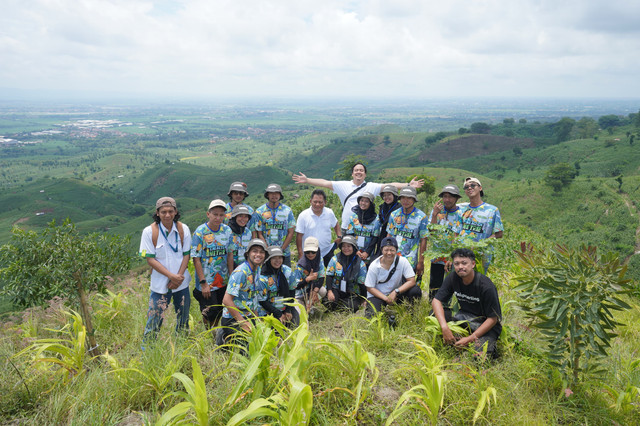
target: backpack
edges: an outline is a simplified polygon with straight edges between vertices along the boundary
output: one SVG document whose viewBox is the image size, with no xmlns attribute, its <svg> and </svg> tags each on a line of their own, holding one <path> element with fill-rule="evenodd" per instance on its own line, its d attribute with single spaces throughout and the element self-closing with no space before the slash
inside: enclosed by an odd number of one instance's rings
<svg viewBox="0 0 640 426">
<path fill-rule="evenodd" d="M 159 225 L 155 222 L 151 224 L 152 236 L 152 241 L 154 248 L 157 244 L 157 242 L 159 234 Z M 179 234 L 181 245 L 184 240 L 184 234 L 183 225 L 179 220 L 176 224 L 178 231 Z"/>
</svg>

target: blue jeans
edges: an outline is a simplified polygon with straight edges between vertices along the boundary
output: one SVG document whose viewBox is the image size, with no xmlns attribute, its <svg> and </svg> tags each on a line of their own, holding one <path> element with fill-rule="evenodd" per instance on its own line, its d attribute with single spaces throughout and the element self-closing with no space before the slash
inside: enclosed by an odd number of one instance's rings
<svg viewBox="0 0 640 426">
<path fill-rule="evenodd" d="M 155 339 L 162 325 L 166 311 L 172 298 L 174 307 L 177 317 L 176 332 L 182 331 L 186 333 L 188 331 L 190 302 L 189 286 L 184 289 L 179 291 L 169 290 L 167 294 L 162 294 L 151 291 L 149 299 L 148 319 L 145 327 L 143 340 L 150 338 Z"/>
</svg>

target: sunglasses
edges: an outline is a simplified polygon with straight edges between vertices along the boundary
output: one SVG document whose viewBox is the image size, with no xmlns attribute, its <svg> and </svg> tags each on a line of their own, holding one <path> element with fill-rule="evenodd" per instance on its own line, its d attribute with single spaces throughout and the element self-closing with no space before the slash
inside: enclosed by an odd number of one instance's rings
<svg viewBox="0 0 640 426">
<path fill-rule="evenodd" d="M 478 186 L 480 185 L 474 184 L 470 184 L 468 185 L 463 186 L 463 188 L 464 190 L 473 189 L 477 187 Z"/>
<path fill-rule="evenodd" d="M 304 254 L 309 255 L 318 253 L 315 251 L 305 251 Z"/>
</svg>

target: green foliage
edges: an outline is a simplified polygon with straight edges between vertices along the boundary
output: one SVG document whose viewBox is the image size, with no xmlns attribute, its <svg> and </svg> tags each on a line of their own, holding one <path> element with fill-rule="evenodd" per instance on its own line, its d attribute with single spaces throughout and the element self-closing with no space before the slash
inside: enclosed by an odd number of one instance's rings
<svg viewBox="0 0 640 426">
<path fill-rule="evenodd" d="M 476 270 L 482 273 L 483 258 L 493 252 L 495 246 L 501 244 L 500 240 L 494 238 L 481 240 L 476 242 L 468 238 L 458 236 L 449 231 L 448 227 L 444 225 L 433 224 L 429 224 L 428 227 L 430 233 L 427 245 L 427 251 L 424 253 L 425 259 L 434 259 L 447 260 L 455 249 L 462 248 L 467 248 L 473 250 L 476 256 Z"/>
<path fill-rule="evenodd" d="M 569 140 L 571 133 L 576 122 L 573 118 L 564 117 L 555 124 L 554 131 L 556 138 L 557 142 L 563 142 Z"/>
<path fill-rule="evenodd" d="M 414 179 L 421 180 L 419 179 L 424 179 L 424 185 L 420 188 L 416 189 L 418 194 L 424 194 L 428 197 L 435 193 L 435 177 L 424 174 L 413 174 L 409 176 L 405 180 L 408 184 Z"/>
<path fill-rule="evenodd" d="M 127 238 L 100 233 L 80 236 L 73 224 L 68 220 L 58 226 L 53 222 L 41 233 L 26 231 L 16 227 L 12 231 L 13 235 L 10 243 L 0 247 L 0 265 L 5 265 L 0 271 L 0 278 L 5 284 L 1 292 L 10 296 L 15 304 L 22 307 L 40 304 L 56 296 L 67 297 L 77 293 L 77 289 L 104 291 L 109 276 L 129 270 L 131 257 L 126 248 L 128 244 Z"/>
<path fill-rule="evenodd" d="M 185 401 L 179 403 L 171 408 L 163 414 L 156 424 L 157 426 L 172 425 L 180 422 L 192 411 L 198 425 L 205 426 L 209 424 L 209 406 L 204 378 L 200 366 L 194 357 L 191 360 L 193 375 L 193 380 L 184 374 L 179 372 L 171 375 L 182 383 L 186 392 L 179 391 L 172 394 L 183 398 Z"/>
<path fill-rule="evenodd" d="M 489 134 L 491 130 L 491 126 L 489 124 L 482 122 L 475 122 L 471 124 L 470 128 L 470 132 L 472 133 L 485 134 Z"/>
<path fill-rule="evenodd" d="M 355 164 L 360 163 L 364 164 L 366 166 L 368 162 L 365 156 L 353 154 L 348 154 L 341 162 L 342 166 L 334 171 L 334 176 L 332 177 L 336 180 L 351 180 L 352 176 L 352 170 Z"/>
<path fill-rule="evenodd" d="M 621 265 L 618 256 L 612 253 L 600 256 L 595 247 L 585 247 L 574 249 L 558 246 L 554 249 L 541 252 L 529 249 L 517 252 L 519 260 L 515 279 L 518 284 L 515 288 L 521 295 L 527 314 L 536 320 L 535 326 L 539 328 L 548 346 L 547 351 L 550 363 L 558 368 L 567 382 L 576 384 L 582 375 L 602 373 L 601 362 L 607 355 L 607 350 L 616 334 L 616 328 L 619 324 L 613 319 L 613 311 L 631 308 L 620 297 L 630 292 L 629 280 L 623 279 L 627 267 Z"/>
<path fill-rule="evenodd" d="M 554 192 L 560 192 L 569 185 L 576 178 L 576 170 L 567 163 L 558 163 L 549 168 L 544 178 L 545 184 L 553 188 Z"/>
</svg>

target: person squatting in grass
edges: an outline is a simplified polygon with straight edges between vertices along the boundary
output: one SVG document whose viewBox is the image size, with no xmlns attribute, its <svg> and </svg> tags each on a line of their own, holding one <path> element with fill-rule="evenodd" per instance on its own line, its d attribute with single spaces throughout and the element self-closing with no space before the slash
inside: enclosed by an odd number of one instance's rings
<svg viewBox="0 0 640 426">
<path fill-rule="evenodd" d="M 223 224 L 226 208 L 224 201 L 217 199 L 211 202 L 207 211 L 208 221 L 197 227 L 192 239 L 191 254 L 196 274 L 196 283 L 193 292 L 194 297 L 199 303 L 206 329 L 218 322 L 222 312 L 222 298 L 225 293 L 229 272 L 233 270 L 234 262 L 232 229 Z"/>
<path fill-rule="evenodd" d="M 354 313 L 358 310 L 364 300 L 366 300 L 366 290 L 364 285 L 367 273 L 367 269 L 365 263 L 356 255 L 358 247 L 355 236 L 347 235 L 343 239 L 340 245 L 340 252 L 332 257 L 326 271 L 326 283 L 327 295 L 322 301 L 329 310 L 334 310 L 340 308 L 350 310 Z"/>
<path fill-rule="evenodd" d="M 380 196 L 383 200 L 383 203 L 379 205 L 378 221 L 380 222 L 380 234 L 376 245 L 375 258 L 381 255 L 380 243 L 387 235 L 387 228 L 391 213 L 396 210 L 402 207 L 398 201 L 398 191 L 396 187 L 392 185 L 385 185 L 381 188 Z"/>
<path fill-rule="evenodd" d="M 460 207 L 456 203 L 461 197 L 459 189 L 456 185 L 452 184 L 445 185 L 439 195 L 441 201 L 436 202 L 429 216 L 431 224 L 436 224 L 446 226 L 446 232 L 458 236 L 462 228 L 462 215 Z M 447 273 L 446 257 L 431 259 L 430 279 L 429 284 L 429 299 L 431 300 L 437 291 L 441 287 L 446 271 Z"/>
<path fill-rule="evenodd" d="M 248 224 L 250 223 L 252 213 L 246 205 L 236 205 L 233 209 L 228 225 L 232 231 L 233 254 L 234 258 L 234 268 L 244 261 L 244 254 L 253 236 Z"/>
<path fill-rule="evenodd" d="M 325 269 L 324 264 L 320 255 L 318 240 L 314 237 L 309 237 L 304 241 L 303 252 L 305 255 L 301 256 L 293 272 L 296 285 L 295 299 L 309 311 L 313 304 L 317 303 L 320 299 L 326 295 L 326 290 L 323 286 L 325 275 Z"/>
<path fill-rule="evenodd" d="M 284 305 L 294 301 L 296 283 L 291 268 L 283 264 L 284 260 L 284 255 L 281 248 L 277 246 L 272 246 L 267 248 L 267 257 L 261 270 L 260 279 L 258 283 L 258 300 L 262 308 L 269 314 L 280 320 L 282 323 L 291 327 L 297 327 L 299 323 L 299 314 L 295 307 Z"/>
<path fill-rule="evenodd" d="M 376 312 L 381 311 L 382 307 L 406 301 L 412 303 L 421 299 L 422 293 L 420 287 L 416 285 L 415 273 L 409 261 L 403 256 L 398 256 L 398 246 L 395 238 L 387 237 L 381 241 L 382 256 L 374 260 L 369 266 L 365 281 L 365 285 L 368 292 L 368 302 L 365 316 L 370 319 Z"/>
<path fill-rule="evenodd" d="M 259 221 L 256 223 L 257 237 L 265 241 L 268 246 L 280 246 L 285 256 L 284 264 L 290 267 L 291 263 L 290 244 L 294 236 L 296 221 L 293 213 L 290 207 L 280 202 L 284 199 L 280 185 L 272 183 L 268 185 L 264 192 L 264 197 L 269 201 L 256 209 L 256 215 Z"/>
<path fill-rule="evenodd" d="M 477 351 L 483 350 L 483 345 L 487 343 L 487 355 L 496 357 L 496 344 L 502 330 L 501 319 L 501 307 L 496 287 L 488 277 L 473 270 L 476 264 L 474 251 L 462 247 L 453 251 L 451 255 L 454 271 L 448 275 L 432 301 L 433 312 L 441 327 L 444 343 L 458 347 L 464 347 L 473 343 L 473 348 Z M 466 325 L 470 332 L 469 336 L 461 338 L 453 335 L 447 324 L 448 321 L 462 321 L 466 321 Z M 461 309 L 452 317 L 448 303 L 454 294 Z"/>
<path fill-rule="evenodd" d="M 406 186 L 399 190 L 399 201 L 403 208 L 393 211 L 391 214 L 387 228 L 388 236 L 396 239 L 399 253 L 409 261 L 416 274 L 416 281 L 419 282 L 424 269 L 424 261 L 423 254 L 426 249 L 428 230 L 428 222 L 426 214 L 415 206 L 417 199 L 417 192 L 414 187 Z"/>
<path fill-rule="evenodd" d="M 323 179 L 313 178 L 308 178 L 304 173 L 295 174 L 291 177 L 297 184 L 308 184 L 314 186 L 323 187 L 332 190 L 339 198 L 343 208 L 341 219 L 341 227 L 343 231 L 347 228 L 352 209 L 357 203 L 357 196 L 366 191 L 371 193 L 375 196 L 379 195 L 384 184 L 365 182 L 367 171 L 366 166 L 361 163 L 355 163 L 352 168 L 352 181 L 331 181 Z M 417 188 L 424 186 L 424 179 L 413 179 L 408 185 Z M 392 185 L 399 189 L 407 185 L 407 183 L 395 182 L 386 185 Z"/>
<path fill-rule="evenodd" d="M 353 207 L 349 222 L 346 231 L 346 235 L 355 235 L 358 248 L 356 253 L 359 258 L 368 263 L 374 253 L 380 231 L 380 225 L 375 210 L 374 195 L 368 192 L 365 192 L 357 197 L 357 205 Z"/>
<path fill-rule="evenodd" d="M 224 307 L 221 322 L 222 328 L 216 337 L 216 343 L 221 344 L 226 343 L 231 336 L 237 333 L 242 329 L 247 333 L 251 331 L 253 321 L 264 313 L 259 303 L 259 283 L 261 272 L 261 266 L 267 254 L 267 247 L 262 239 L 252 239 L 245 254 L 245 261 L 232 272 L 226 291 L 222 300 Z M 267 291 L 263 287 L 262 292 Z"/>
<path fill-rule="evenodd" d="M 162 197 L 156 201 L 156 210 L 153 216 L 154 223 L 143 229 L 140 246 L 140 254 L 147 262 L 152 269 L 150 283 L 150 294 L 148 311 L 143 340 L 155 339 L 164 319 L 166 309 L 172 300 L 177 317 L 176 332 L 182 330 L 188 332 L 190 303 L 189 286 L 191 278 L 187 268 L 189 260 L 189 252 L 191 244 L 191 235 L 188 226 L 178 221 L 180 217 L 175 200 L 170 197 Z"/>
</svg>

